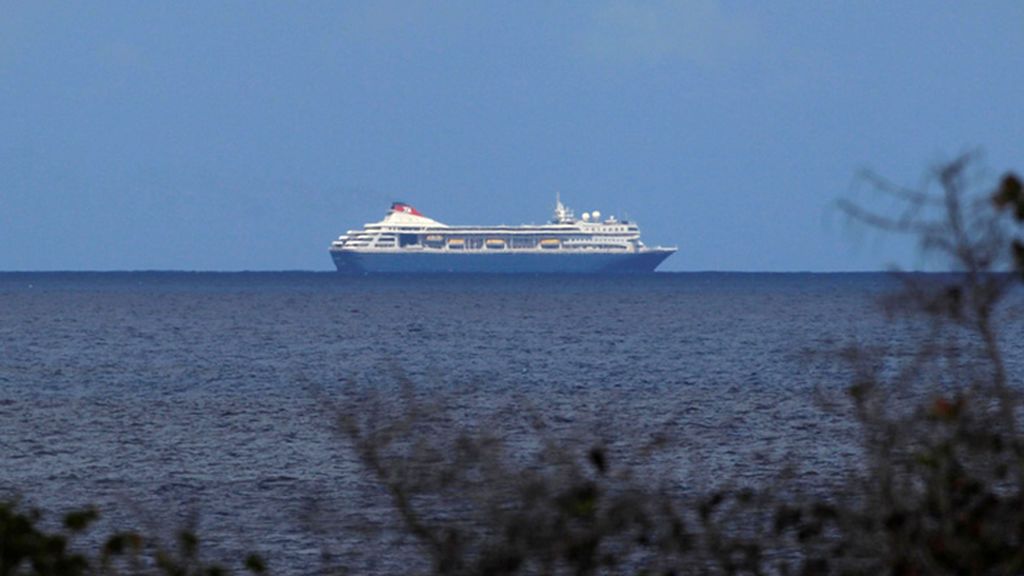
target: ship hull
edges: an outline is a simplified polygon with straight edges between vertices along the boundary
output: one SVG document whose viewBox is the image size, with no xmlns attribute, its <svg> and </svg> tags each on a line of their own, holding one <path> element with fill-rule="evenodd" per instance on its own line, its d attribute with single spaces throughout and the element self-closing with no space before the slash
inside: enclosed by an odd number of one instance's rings
<svg viewBox="0 0 1024 576">
<path fill-rule="evenodd" d="M 373 273 L 532 273 L 552 274 L 557 273 L 579 274 L 584 273 L 613 274 L 652 273 L 662 261 L 672 254 L 674 250 L 649 250 L 641 252 L 624 254 L 610 253 L 546 253 L 502 252 L 498 253 L 456 252 L 433 253 L 415 252 L 377 252 L 342 250 L 332 250 L 331 255 L 339 272 L 360 274 Z"/>
</svg>

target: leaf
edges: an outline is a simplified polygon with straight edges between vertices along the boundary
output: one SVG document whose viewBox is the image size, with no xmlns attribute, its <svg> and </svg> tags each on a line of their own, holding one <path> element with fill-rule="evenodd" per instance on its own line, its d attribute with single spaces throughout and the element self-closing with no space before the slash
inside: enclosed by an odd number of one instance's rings
<svg viewBox="0 0 1024 576">
<path fill-rule="evenodd" d="M 262 574 L 266 573 L 266 564 L 262 557 L 256 554 L 249 554 L 245 560 L 245 567 L 251 572 L 255 574 Z"/>
<path fill-rule="evenodd" d="M 68 513 L 64 518 L 64 526 L 69 530 L 73 532 L 80 532 L 84 530 L 94 521 L 99 517 L 98 511 L 94 508 L 89 508 L 83 510 L 75 511 Z"/>
</svg>

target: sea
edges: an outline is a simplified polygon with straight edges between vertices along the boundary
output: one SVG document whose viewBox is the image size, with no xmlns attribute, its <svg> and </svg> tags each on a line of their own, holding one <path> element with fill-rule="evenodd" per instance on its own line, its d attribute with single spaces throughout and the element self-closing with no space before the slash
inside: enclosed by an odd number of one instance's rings
<svg viewBox="0 0 1024 576">
<path fill-rule="evenodd" d="M 101 510 L 99 532 L 130 527 L 172 538 L 176 526 L 192 527 L 202 535 L 203 556 L 234 566 L 246 551 L 259 551 L 275 573 L 317 573 L 330 563 L 357 573 L 395 573 L 391 551 L 402 541 L 387 495 L 365 466 L 338 422 L 343 414 L 382 424 L 402 418 L 415 403 L 449 414 L 439 434 L 490 433 L 524 450 L 538 437 L 584 453 L 589 446 L 608 446 L 614 466 L 633 467 L 652 481 L 687 491 L 761 484 L 788 473 L 809 490 L 830 490 L 859 460 L 861 437 L 846 394 L 853 378 L 848 350 L 911 350 L 925 327 L 893 317 L 879 302 L 900 283 L 885 273 L 661 273 L 632 276 L 351 276 L 320 272 L 226 273 L 141 272 L 0 273 L 0 499 L 16 498 L 54 523 L 64 511 L 92 505 Z"/>
</svg>

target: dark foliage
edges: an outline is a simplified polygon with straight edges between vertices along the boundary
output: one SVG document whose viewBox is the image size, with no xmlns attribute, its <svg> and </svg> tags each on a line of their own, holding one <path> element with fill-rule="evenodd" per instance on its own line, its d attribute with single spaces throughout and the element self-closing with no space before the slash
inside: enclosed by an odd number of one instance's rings
<svg viewBox="0 0 1024 576">
<path fill-rule="evenodd" d="M 579 449 L 538 433 L 537 449 L 526 457 L 511 457 L 502 439 L 481 430 L 461 429 L 443 420 L 444 410 L 407 397 L 399 418 L 339 410 L 339 428 L 367 470 L 386 492 L 401 528 L 414 538 L 432 573 L 446 575 L 571 574 L 781 574 L 1008 575 L 1024 573 L 1024 437 L 1019 429 L 1019 375 L 1009 374 L 1002 355 L 1007 336 L 1000 329 L 1024 276 L 1024 191 L 1019 177 L 1009 173 L 979 202 L 966 196 L 969 155 L 939 168 L 927 190 L 907 190 L 868 174 L 873 188 L 897 197 L 905 206 L 895 218 L 848 203 L 843 208 L 857 220 L 889 230 L 917 235 L 924 251 L 945 256 L 955 273 L 938 277 L 907 276 L 903 290 L 889 301 L 891 312 L 922 319 L 930 328 L 914 352 L 894 369 L 881 352 L 854 348 L 840 354 L 850 368 L 849 401 L 864 438 L 859 473 L 836 483 L 845 487 L 831 494 L 810 496 L 784 484 L 718 490 L 700 496 L 684 496 L 657 478 L 635 475 L 600 444 Z M 74 536 L 88 530 L 98 514 L 92 508 L 67 514 L 60 531 L 41 530 L 39 512 L 0 502 L 0 575 L 160 574 L 165 575 L 227 574 L 224 568 L 201 561 L 199 537 L 182 530 L 170 550 L 135 532 L 114 533 L 91 555 L 71 545 Z M 246 571 L 265 573 L 265 561 L 253 554 L 241 562 Z"/>
<path fill-rule="evenodd" d="M 135 532 L 119 532 L 107 537 L 95 552 L 76 549 L 72 542 L 75 536 L 86 532 L 99 516 L 97 509 L 89 508 L 67 513 L 63 519 L 63 531 L 48 531 L 40 526 L 42 517 L 38 510 L 26 510 L 12 502 L 0 502 L 0 576 L 76 576 L 95 575 L 148 574 L 163 576 L 214 576 L 231 574 L 220 565 L 203 562 L 200 557 L 200 540 L 193 532 L 184 529 L 176 535 L 177 545 L 174 550 L 164 549 L 156 539 L 147 539 Z M 265 564 L 259 556 L 251 555 L 245 561 L 246 570 L 254 574 L 265 574 Z"/>
<path fill-rule="evenodd" d="M 1008 296 L 1020 284 L 1010 272 L 1024 273 L 1024 245 L 1019 234 L 1024 221 L 1024 193 L 1016 175 L 1006 174 L 995 191 L 978 201 L 967 197 L 967 172 L 973 160 L 967 155 L 936 170 L 933 182 L 939 191 L 900 189 L 875 176 L 867 176 L 875 188 L 894 195 L 906 206 L 895 219 L 846 203 L 845 208 L 854 218 L 887 230 L 917 235 L 924 251 L 947 257 L 954 273 L 937 277 L 906 276 L 904 289 L 888 301 L 893 314 L 911 315 L 932 327 L 915 353 L 896 370 L 885 369 L 884 352 L 850 348 L 841 355 L 851 368 L 850 399 L 864 436 L 862 474 L 843 480 L 843 492 L 810 498 L 785 485 L 722 490 L 695 499 L 663 488 L 656 479 L 638 478 L 620 468 L 600 445 L 575 453 L 550 439 L 530 463 L 514 462 L 502 457 L 502 442 L 479 431 L 464 431 L 452 440 L 419 429 L 424 412 L 410 405 L 403 420 L 386 424 L 357 414 L 343 414 L 342 427 L 371 472 L 388 488 L 404 526 L 417 538 L 437 574 L 1019 574 L 1024 572 L 1024 443 L 1017 426 L 1019 396 L 1004 365 L 999 327 Z M 907 390 L 918 404 L 906 405 Z"/>
</svg>

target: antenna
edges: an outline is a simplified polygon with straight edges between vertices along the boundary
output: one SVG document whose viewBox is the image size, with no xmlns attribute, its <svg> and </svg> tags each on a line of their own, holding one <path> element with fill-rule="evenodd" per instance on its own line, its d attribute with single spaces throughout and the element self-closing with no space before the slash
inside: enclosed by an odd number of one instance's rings
<svg viewBox="0 0 1024 576">
<path fill-rule="evenodd" d="M 574 222 L 574 214 L 571 210 L 561 203 L 560 196 L 560 192 L 556 191 L 556 204 L 554 218 L 552 219 L 552 223 L 564 224 L 568 223 L 570 224 Z"/>
</svg>

